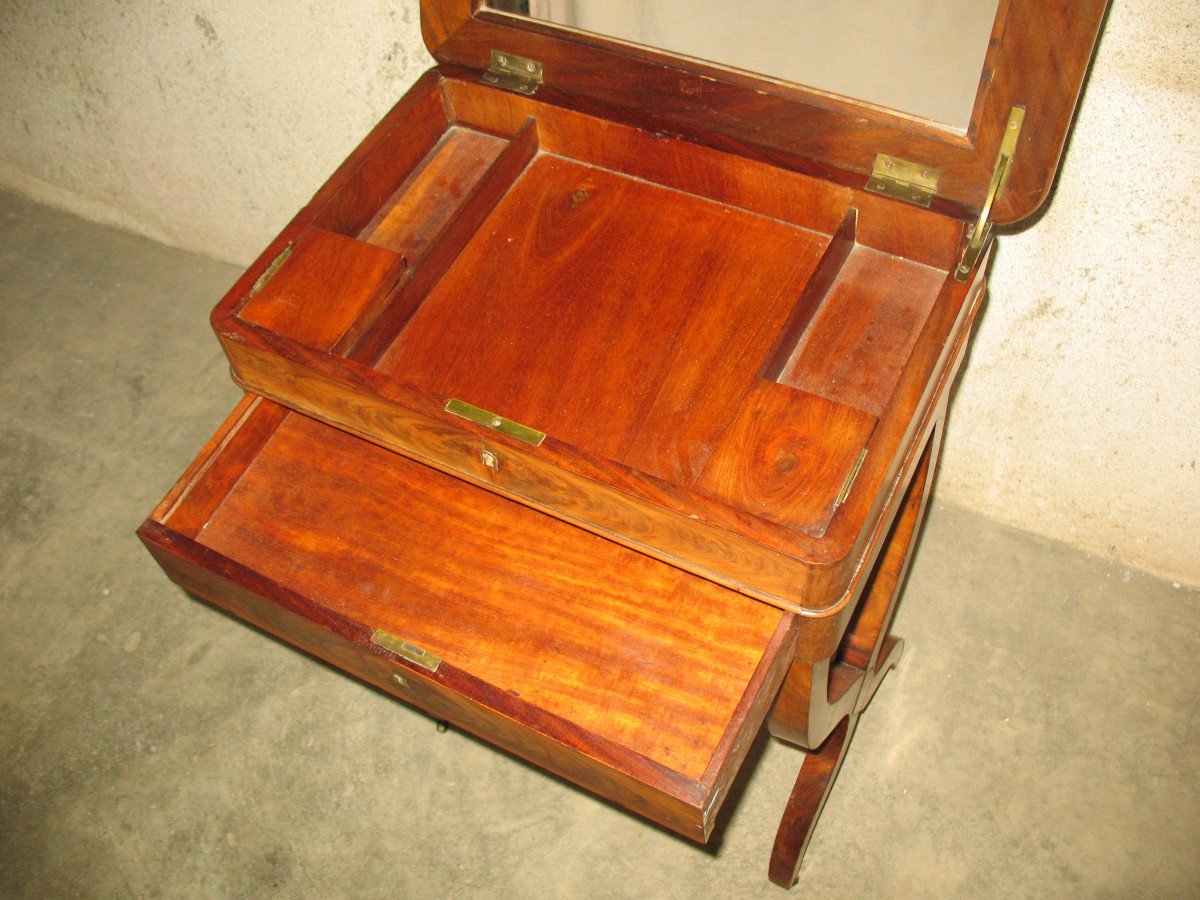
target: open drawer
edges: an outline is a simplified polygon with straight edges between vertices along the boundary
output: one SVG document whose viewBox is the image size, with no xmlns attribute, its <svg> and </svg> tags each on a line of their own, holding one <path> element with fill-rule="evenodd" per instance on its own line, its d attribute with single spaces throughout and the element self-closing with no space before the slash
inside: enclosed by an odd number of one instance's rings
<svg viewBox="0 0 1200 900">
<path fill-rule="evenodd" d="M 191 593 L 435 715 L 692 839 L 706 840 L 720 804 L 785 675 L 795 648 L 798 618 L 266 401 L 247 396 L 138 533 L 168 575 Z"/>
</svg>

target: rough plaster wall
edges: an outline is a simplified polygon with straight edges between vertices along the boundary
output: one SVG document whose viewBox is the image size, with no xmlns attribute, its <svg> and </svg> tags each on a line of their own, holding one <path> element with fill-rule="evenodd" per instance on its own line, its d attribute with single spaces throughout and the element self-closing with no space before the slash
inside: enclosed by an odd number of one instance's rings
<svg viewBox="0 0 1200 900">
<path fill-rule="evenodd" d="M 325 0 L 1 0 L 0 5 L 0 184 L 37 199 L 186 248 L 227 260 L 249 261 L 432 61 L 420 39 L 417 1 Z"/>
<path fill-rule="evenodd" d="M 1112 7 L 1055 194 L 1045 215 L 1030 228 L 999 240 L 990 297 L 952 413 L 939 485 L 940 498 L 966 505 L 1003 521 L 1193 584 L 1200 584 L 1200 297 L 1197 290 L 1195 237 L 1200 227 L 1196 160 L 1200 152 L 1200 27 L 1195 0 L 1128 0 Z"/>
<path fill-rule="evenodd" d="M 1193 235 L 1199 230 L 1193 158 L 1200 149 L 1200 50 L 1194 0 L 1131 0 L 1115 4 L 1060 182 L 1048 214 L 1031 231 L 1003 238 L 994 269 L 993 292 L 952 413 L 939 496 L 1033 531 L 1194 584 L 1200 583 L 1200 416 L 1200 303 L 1195 295 Z M 430 61 L 419 37 L 416 0 L 341 3 L 142 0 L 128 2 L 0 1 L 0 186 L 226 260 L 246 262 L 268 241 Z"/>
</svg>

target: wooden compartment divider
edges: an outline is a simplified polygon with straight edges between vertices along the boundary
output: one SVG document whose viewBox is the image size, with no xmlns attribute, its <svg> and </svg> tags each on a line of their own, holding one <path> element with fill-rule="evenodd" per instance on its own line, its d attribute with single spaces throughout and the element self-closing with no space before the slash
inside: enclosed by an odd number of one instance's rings
<svg viewBox="0 0 1200 900">
<path fill-rule="evenodd" d="M 827 295 L 834 282 L 839 276 L 846 260 L 857 244 L 858 232 L 858 209 L 853 207 L 847 210 L 841 224 L 833 234 L 820 261 L 809 280 L 782 329 L 774 348 L 769 352 L 761 376 L 765 379 L 778 382 L 802 337 Z"/>
<path fill-rule="evenodd" d="M 448 106 L 436 79 L 424 79 L 400 101 L 385 121 L 385 127 L 376 131 L 344 165 L 337 180 L 337 190 L 326 197 L 318 192 L 319 203 L 310 224 L 356 238 L 406 179 L 439 143 L 452 123 Z"/>
<path fill-rule="evenodd" d="M 385 247 L 401 254 L 411 268 L 424 255 L 430 244 L 457 213 L 462 203 L 474 190 L 489 168 L 509 143 L 503 138 L 457 125 L 451 125 L 440 140 L 379 210 L 358 236 L 359 240 Z"/>
<path fill-rule="evenodd" d="M 447 217 L 435 236 L 430 238 L 423 256 L 415 262 L 409 278 L 402 284 L 376 318 L 360 323 L 357 330 L 362 337 L 334 348 L 336 352 L 367 365 L 373 365 L 405 326 L 412 314 L 460 255 L 468 242 L 538 153 L 539 145 L 537 120 L 530 116 L 522 125 L 513 138 L 492 161 L 457 206 L 452 217 Z"/>
</svg>

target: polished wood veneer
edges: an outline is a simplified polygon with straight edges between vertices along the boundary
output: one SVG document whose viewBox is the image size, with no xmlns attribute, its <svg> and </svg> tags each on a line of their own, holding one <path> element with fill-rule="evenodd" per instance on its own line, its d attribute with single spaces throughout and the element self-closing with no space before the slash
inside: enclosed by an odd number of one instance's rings
<svg viewBox="0 0 1200 900">
<path fill-rule="evenodd" d="M 1012 189 L 1001 197 L 994 211 L 995 221 L 1012 223 L 1037 210 L 1049 193 L 1107 6 L 1106 0 L 1001 0 L 967 132 L 858 100 L 748 72 L 525 19 L 486 8 L 479 0 L 426 0 L 422 4 L 422 26 L 427 47 L 442 66 L 476 72 L 486 69 L 491 49 L 508 50 L 543 62 L 547 84 L 538 92 L 546 101 L 602 111 L 606 117 L 636 122 L 647 127 L 856 188 L 863 185 L 879 152 L 933 166 L 943 171 L 935 209 L 959 217 L 981 208 L 1010 108 L 1027 107 L 1029 126 L 1022 135 L 1021 163 L 1013 172 Z M 901 27 L 920 27 L 916 20 Z"/>
<path fill-rule="evenodd" d="M 708 837 L 725 793 L 791 662 L 798 625 L 795 617 L 416 463 L 263 400 L 247 398 L 139 532 L 169 574 L 188 590 L 430 712 L 696 840 Z M 431 673 L 371 641 L 379 628 L 443 660 Z M 680 607 L 692 610 L 686 619 L 674 615 Z"/>
<path fill-rule="evenodd" d="M 430 75 L 398 107 L 406 127 L 387 119 L 217 308 L 213 320 L 240 382 L 250 389 L 478 484 L 776 605 L 802 613 L 823 610 L 843 596 L 865 536 L 880 513 L 879 490 L 893 479 L 908 427 L 976 310 L 980 285 L 959 283 L 951 275 L 965 223 L 869 194 L 465 81 Z M 536 448 L 444 410 L 455 399 L 546 434 Z"/>
<path fill-rule="evenodd" d="M 686 486 L 694 483 L 738 408 L 748 382 L 762 363 L 754 348 L 770 345 L 817 263 L 828 239 L 805 229 L 559 157 L 543 155 L 534 160 L 378 362 L 377 370 L 439 397 L 459 397 L 551 434 L 555 439 L 650 476 Z M 788 261 L 778 269 L 761 265 L 763 257 Z"/>
<path fill-rule="evenodd" d="M 703 841 L 759 727 L 807 752 L 777 829 L 769 877 L 790 887 L 863 710 L 904 647 L 890 627 L 932 486 L 949 398 L 983 296 L 991 236 L 973 222 L 1009 223 L 1035 211 L 1049 190 L 1104 12 L 1104 0 L 1001 0 L 970 126 L 964 133 L 847 98 L 497 12 L 476 0 L 422 0 L 423 35 L 438 62 L 378 125 L 216 306 L 211 320 L 239 383 L 252 391 L 138 532 L 165 570 L 186 589 L 360 678 L 681 834 Z M 939 183 L 926 208 L 881 195 L 867 180 L 880 153 L 900 157 Z M 515 93 L 482 82 L 492 51 L 540 60 L 545 82 Z M 973 234 L 989 236 L 961 268 Z M 1006 134 L 1015 155 L 997 164 Z"/>
</svg>

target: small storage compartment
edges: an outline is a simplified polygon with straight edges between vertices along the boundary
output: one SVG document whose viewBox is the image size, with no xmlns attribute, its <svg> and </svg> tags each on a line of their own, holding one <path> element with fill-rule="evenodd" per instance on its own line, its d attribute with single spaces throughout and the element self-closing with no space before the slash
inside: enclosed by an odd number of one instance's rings
<svg viewBox="0 0 1200 900">
<path fill-rule="evenodd" d="M 142 528 L 139 535 L 171 577 L 189 591 L 431 713 L 691 838 L 706 840 L 727 789 L 767 711 L 794 653 L 797 618 L 260 399 L 246 398 Z"/>
<path fill-rule="evenodd" d="M 920 390 L 946 362 L 945 345 L 973 310 L 952 276 L 962 222 L 770 164 L 458 78 L 425 78 L 366 141 L 280 240 L 252 281 L 235 287 L 213 316 L 237 377 L 247 388 L 522 502 L 789 610 L 823 610 L 851 576 L 854 546 L 877 507 L 871 495 L 895 476 L 897 441 L 921 400 Z"/>
</svg>

